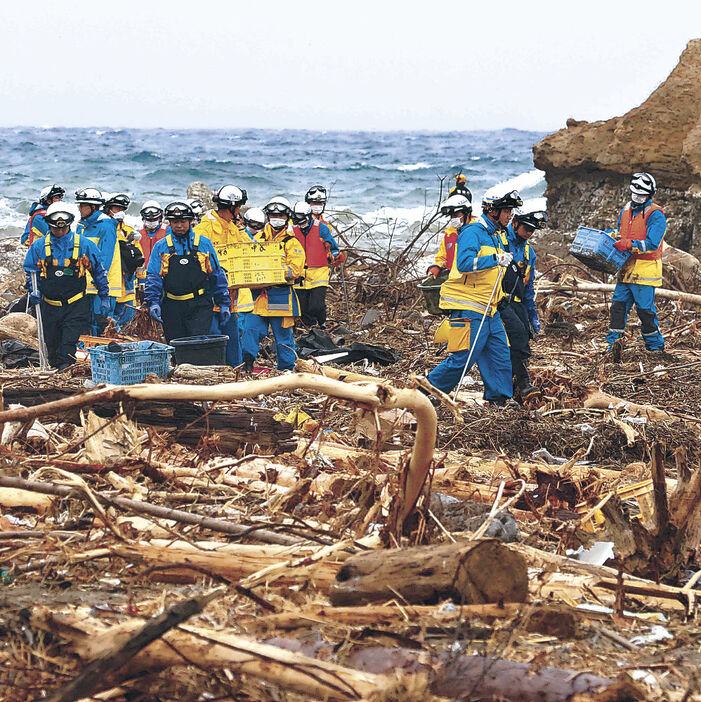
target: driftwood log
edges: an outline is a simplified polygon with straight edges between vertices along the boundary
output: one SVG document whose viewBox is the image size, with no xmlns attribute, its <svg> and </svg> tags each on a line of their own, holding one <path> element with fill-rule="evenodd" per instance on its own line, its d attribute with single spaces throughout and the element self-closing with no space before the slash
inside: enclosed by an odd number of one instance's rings
<svg viewBox="0 0 701 702">
<path fill-rule="evenodd" d="M 528 583 L 526 561 L 497 540 L 480 540 L 471 542 L 363 553 L 349 558 L 340 569 L 330 595 L 332 604 L 340 606 L 367 604 L 386 601 L 396 597 L 412 604 L 434 604 L 442 599 L 450 598 L 460 604 L 474 604 L 527 601 Z"/>
<path fill-rule="evenodd" d="M 324 394 L 348 401 L 369 409 L 398 408 L 410 410 L 417 419 L 417 428 L 405 478 L 402 482 L 402 492 L 397 514 L 397 527 L 401 530 L 401 525 L 414 506 L 423 489 L 433 457 L 437 434 L 437 415 L 429 399 L 417 390 L 399 389 L 382 383 L 350 384 L 312 374 L 297 373 L 268 379 L 211 386 L 162 384 L 144 384 L 129 386 L 107 386 L 52 403 L 0 412 L 0 422 L 19 421 L 111 401 L 134 400 L 138 402 L 231 401 L 301 389 Z"/>
</svg>

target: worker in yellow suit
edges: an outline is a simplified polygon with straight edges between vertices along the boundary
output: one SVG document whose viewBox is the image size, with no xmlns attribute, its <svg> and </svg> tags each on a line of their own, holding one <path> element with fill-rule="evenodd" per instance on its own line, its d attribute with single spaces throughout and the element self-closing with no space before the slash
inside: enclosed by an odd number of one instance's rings
<svg viewBox="0 0 701 702">
<path fill-rule="evenodd" d="M 275 341 L 277 364 L 279 370 L 294 369 L 296 354 L 293 332 L 294 320 L 300 313 L 299 301 L 293 286 L 295 281 L 304 274 L 305 259 L 304 250 L 295 237 L 289 222 L 293 210 L 287 198 L 278 196 L 271 199 L 263 209 L 268 220 L 262 232 L 262 240 L 282 242 L 285 250 L 286 283 L 260 289 L 252 290 L 254 305 L 252 313 L 247 314 L 242 339 L 244 369 L 251 371 L 262 340 L 267 336 L 269 328 L 272 328 Z"/>
<path fill-rule="evenodd" d="M 216 208 L 205 213 L 198 224 L 194 228 L 195 233 L 205 236 L 210 240 L 221 257 L 222 250 L 232 244 L 243 241 L 243 235 L 236 223 L 239 219 L 241 206 L 247 202 L 247 194 L 245 190 L 230 184 L 221 187 L 213 198 Z M 227 364 L 234 367 L 241 364 L 241 348 L 237 308 L 238 290 L 229 288 L 231 302 L 230 309 L 231 315 L 223 326 L 219 315 L 213 315 L 210 334 L 220 334 L 229 336 L 226 351 L 226 360 Z M 226 263 L 222 259 L 222 266 L 226 268 Z"/>
<path fill-rule="evenodd" d="M 119 330 L 134 318 L 136 309 L 136 299 L 135 286 L 138 275 L 142 281 L 145 277 L 145 272 L 142 267 L 145 260 L 140 244 L 141 235 L 136 229 L 125 223 L 124 218 L 127 209 L 130 203 L 130 197 L 124 193 L 115 193 L 108 196 L 102 209 L 105 214 L 116 221 L 117 239 L 120 250 L 124 295 L 118 298 L 114 306 L 114 322 Z"/>
</svg>

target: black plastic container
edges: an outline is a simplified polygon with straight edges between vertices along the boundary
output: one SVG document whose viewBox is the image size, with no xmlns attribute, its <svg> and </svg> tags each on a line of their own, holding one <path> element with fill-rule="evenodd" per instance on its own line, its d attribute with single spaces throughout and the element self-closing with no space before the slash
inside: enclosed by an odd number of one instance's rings
<svg viewBox="0 0 701 702">
<path fill-rule="evenodd" d="M 203 335 L 170 340 L 170 344 L 175 348 L 175 357 L 177 365 L 185 363 L 199 366 L 214 365 L 226 365 L 226 347 L 229 337 L 225 335 Z"/>
</svg>

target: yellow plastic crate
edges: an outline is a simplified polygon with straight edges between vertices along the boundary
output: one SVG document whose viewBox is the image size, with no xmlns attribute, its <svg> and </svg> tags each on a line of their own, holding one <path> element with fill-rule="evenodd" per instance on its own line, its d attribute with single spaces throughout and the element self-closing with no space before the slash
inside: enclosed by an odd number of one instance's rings
<svg viewBox="0 0 701 702">
<path fill-rule="evenodd" d="M 644 522 L 650 520 L 654 515 L 653 481 L 649 478 L 648 480 L 626 487 L 618 488 L 616 491 L 619 497 L 623 500 L 634 498 L 636 500 L 640 509 L 640 514 L 635 516 Z M 605 518 L 602 511 L 599 509 L 594 510 L 590 517 L 586 518 L 589 513 L 592 512 L 592 508 L 586 501 L 575 505 L 575 511 L 582 516 L 582 521 L 581 525 L 584 530 L 590 533 L 594 533 L 605 523 Z"/>
<path fill-rule="evenodd" d="M 221 266 L 226 272 L 230 288 L 248 288 L 253 289 L 286 283 L 286 270 L 284 246 L 282 242 L 252 242 L 250 243 L 235 243 L 223 246 L 215 246 Z"/>
</svg>

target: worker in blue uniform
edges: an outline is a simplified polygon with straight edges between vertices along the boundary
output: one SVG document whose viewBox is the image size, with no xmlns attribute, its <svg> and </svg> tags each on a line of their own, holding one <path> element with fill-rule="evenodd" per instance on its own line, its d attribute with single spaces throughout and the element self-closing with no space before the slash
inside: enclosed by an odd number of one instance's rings
<svg viewBox="0 0 701 702">
<path fill-rule="evenodd" d="M 109 290 L 109 307 L 106 311 L 99 298 L 98 291 L 93 281 L 89 275 L 86 291 L 92 305 L 92 316 L 91 327 L 94 335 L 102 335 L 110 317 L 114 318 L 114 311 L 117 300 L 124 295 L 120 248 L 118 243 L 117 222 L 100 210 L 106 200 L 98 189 L 91 187 L 76 190 L 75 197 L 81 217 L 76 228 L 78 234 L 94 243 L 100 254 L 102 266 L 107 274 Z"/>
<path fill-rule="evenodd" d="M 215 249 L 208 238 L 191 230 L 195 214 L 185 201 L 175 201 L 166 206 L 163 214 L 170 224 L 165 238 L 158 241 L 154 246 L 147 266 L 144 298 L 152 318 L 163 325 L 164 334 L 167 341 L 177 338 L 206 335 L 210 332 L 213 314 L 217 314 L 222 327 L 226 324 L 230 315 L 230 300 L 226 275 L 220 265 Z"/>
<path fill-rule="evenodd" d="M 53 184 L 42 189 L 39 197 L 39 201 L 33 202 L 30 207 L 28 220 L 21 238 L 21 243 L 29 247 L 33 244 L 34 240 L 42 237 L 50 230 L 45 220 L 45 215 L 48 207 L 53 203 L 61 201 L 66 191 L 58 184 Z"/>
<path fill-rule="evenodd" d="M 62 370 L 74 362 L 76 349 L 80 335 L 89 332 L 91 319 L 91 303 L 86 293 L 88 274 L 96 286 L 99 302 L 105 312 L 109 309 L 109 291 L 107 277 L 101 262 L 100 253 L 91 241 L 78 233 L 72 233 L 70 228 L 75 216 L 63 202 L 56 202 L 48 207 L 44 218 L 50 231 L 43 237 L 35 240 L 27 252 L 24 262 L 31 304 L 40 306 L 44 339 L 47 348 L 49 365 Z M 36 274 L 38 290 L 33 287 L 32 274 Z"/>
<path fill-rule="evenodd" d="M 508 249 L 513 255 L 513 260 L 506 270 L 502 286 L 505 294 L 498 306 L 501 317 L 509 342 L 514 385 L 523 400 L 536 394 L 538 389 L 531 384 L 527 368 L 527 360 L 531 356 L 530 339 L 541 330 L 535 300 L 534 284 L 536 253 L 529 241 L 536 229 L 544 228 L 547 221 L 547 213 L 541 210 L 525 212 L 517 210 L 511 223 L 507 228 Z"/>
<path fill-rule="evenodd" d="M 476 362 L 484 384 L 484 398 L 492 404 L 504 405 L 513 393 L 511 363 L 507 338 L 497 307 L 503 293 L 501 286 L 505 268 L 512 262 L 513 255 L 507 251 L 506 229 L 511 219 L 515 207 L 523 205 L 517 190 L 506 193 L 487 191 L 482 202 L 483 215 L 475 221 L 468 224 L 471 214 L 471 203 L 442 213 L 454 220 L 459 217 L 462 223 L 458 227 L 457 250 L 448 279 L 441 287 L 439 307 L 451 311 L 450 316 L 439 328 L 436 335 L 436 342 L 447 342 L 447 349 L 450 355 L 427 376 L 430 383 L 447 394 L 455 388 L 463 374 Z"/>
<path fill-rule="evenodd" d="M 661 207 L 651 201 L 656 189 L 656 181 L 650 173 L 638 172 L 632 176 L 630 187 L 631 199 L 619 213 L 618 231 L 613 235 L 619 237 L 614 247 L 621 252 L 630 251 L 630 256 L 619 272 L 610 310 L 610 327 L 606 339 L 610 347 L 623 334 L 631 307 L 635 304 L 640 321 L 642 338 L 648 351 L 664 350 L 665 341 L 660 331 L 655 302 L 655 288 L 662 286 L 662 263 L 663 241 L 666 230 L 666 217 Z"/>
</svg>

